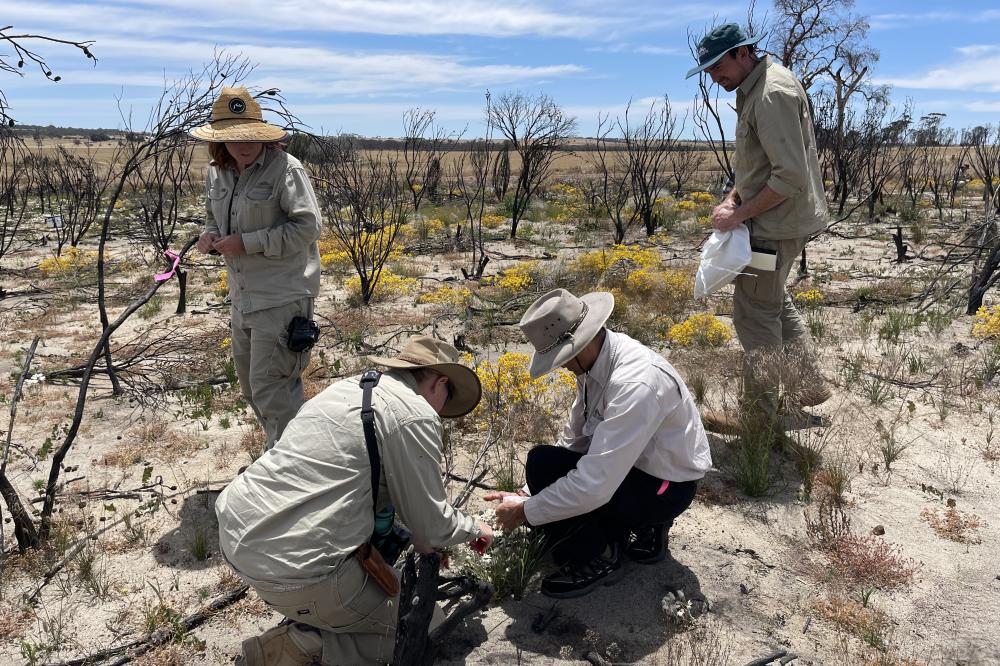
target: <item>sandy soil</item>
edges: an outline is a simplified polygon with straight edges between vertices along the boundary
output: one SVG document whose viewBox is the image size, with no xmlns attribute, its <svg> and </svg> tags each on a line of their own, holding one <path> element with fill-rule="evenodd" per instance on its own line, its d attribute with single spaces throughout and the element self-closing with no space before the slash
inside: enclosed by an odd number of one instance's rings
<svg viewBox="0 0 1000 666">
<path fill-rule="evenodd" d="M 441 663 L 496 664 L 580 663 L 590 649 L 623 663 L 744 663 L 780 648 L 798 656 L 798 664 L 924 663 L 1000 664 L 1000 535 L 996 518 L 1000 495 L 991 449 L 993 412 L 998 408 L 996 379 L 974 392 L 959 380 L 980 363 L 986 346 L 970 337 L 971 317 L 957 316 L 937 338 L 924 327 L 905 333 L 898 346 L 877 340 L 878 317 L 867 338 L 859 322 L 865 310 L 884 317 L 889 307 L 875 303 L 856 313 L 849 294 L 865 284 L 881 295 L 919 275 L 920 263 L 893 265 L 891 240 L 863 240 L 825 239 L 810 246 L 811 277 L 826 291 L 825 331 L 817 349 L 836 397 L 815 411 L 829 419 L 829 427 L 798 432 L 826 445 L 825 458 L 841 458 L 853 472 L 847 497 L 853 530 L 864 536 L 874 529 L 920 565 L 910 586 L 874 593 L 870 603 L 888 617 L 882 653 L 817 613 L 817 604 L 836 595 L 857 595 L 840 587 L 825 556 L 808 543 L 800 478 L 789 459 L 775 457 L 775 486 L 763 500 L 744 496 L 731 478 L 735 444 L 726 438 L 710 438 L 717 468 L 706 477 L 694 506 L 677 521 L 670 540 L 672 558 L 654 567 L 628 564 L 625 580 L 581 599 L 553 602 L 531 590 L 521 601 L 504 600 L 466 622 L 443 652 Z M 22 612 L 17 600 L 52 562 L 37 554 L 10 560 L 0 584 L 0 664 L 57 661 L 137 639 L 154 619 L 192 613 L 236 582 L 219 556 L 212 505 L 215 495 L 247 460 L 248 414 L 227 411 L 224 388 L 210 416 L 193 417 L 177 396 L 148 405 L 109 396 L 107 381 L 97 379 L 78 440 L 66 461 L 58 525 L 68 540 L 99 529 L 159 496 L 161 509 L 119 523 L 91 543 L 88 575 L 77 561 L 44 588 L 34 611 Z M 98 330 L 92 287 L 81 286 L 71 299 L 29 269 L 43 254 L 37 249 L 17 257 L 24 270 L 5 274 L 5 287 L 16 293 L 0 302 L 0 375 L 15 377 L 32 335 L 43 337 L 34 365 L 49 373 L 88 353 Z M 46 436 L 58 445 L 76 400 L 77 385 L 48 383 L 28 387 L 19 406 L 9 473 L 26 499 L 36 498 L 35 484 L 48 475 L 48 460 L 35 460 Z M 251 595 L 211 618 L 180 642 L 144 656 L 139 663 L 227 664 L 233 661 L 242 639 L 273 626 L 279 618 Z M 215 261 L 198 259 L 192 273 L 188 315 L 172 316 L 176 285 L 165 287 L 161 311 L 146 319 L 133 318 L 119 340 L 153 323 L 174 323 L 204 350 L 221 344 L 228 312 L 211 290 L 216 274 Z M 377 306 L 365 317 L 344 309 L 344 292 L 327 276 L 317 310 L 345 336 L 361 331 L 369 343 L 401 328 L 428 328 L 428 308 L 412 306 L 412 297 Z M 894 384 L 884 405 L 877 407 L 842 379 L 845 361 L 862 350 L 873 365 L 905 350 L 920 355 L 927 367 L 909 386 Z M 964 544 L 942 538 L 930 526 L 925 512 L 945 513 L 947 503 L 980 523 Z M 329 333 L 312 365 L 330 375 L 348 373 L 359 366 Z M 678 589 L 703 610 L 690 625 L 672 624 L 663 608 L 664 595 Z M 909 446 L 887 475 L 879 462 L 879 420 Z M 426 262 L 426 277 L 458 276 L 459 255 L 438 255 Z M 712 378 L 707 403 L 717 406 L 734 390 L 732 369 Z M 501 253 L 541 255 L 545 247 L 503 244 Z M 701 661 L 691 653 L 718 643 L 725 658 Z M 665 351 L 684 373 L 692 372 L 693 356 Z M 690 242 L 670 249 L 683 260 L 697 257 Z M 531 627 L 539 615 L 555 615 L 540 633 Z M 438 321 L 442 334 L 456 329 L 461 318 Z M 729 309 L 725 294 L 712 299 L 721 314 Z M 313 376 L 310 390 L 319 390 L 332 379 Z M 513 330 L 507 349 L 524 349 Z M 736 341 L 717 354 L 735 358 Z M 0 391 L 8 400 L 14 385 L 8 380 Z M 469 506 L 474 512 L 486 508 L 478 497 Z M 5 545 L 13 543 L 8 522 Z M 140 280 L 137 272 L 120 280 Z"/>
</svg>

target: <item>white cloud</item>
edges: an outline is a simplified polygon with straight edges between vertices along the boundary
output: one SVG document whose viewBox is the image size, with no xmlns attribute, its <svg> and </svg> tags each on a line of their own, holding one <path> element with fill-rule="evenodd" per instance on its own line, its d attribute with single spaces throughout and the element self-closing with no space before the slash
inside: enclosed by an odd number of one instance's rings
<svg viewBox="0 0 1000 666">
<path fill-rule="evenodd" d="M 347 52 L 315 47 L 276 46 L 245 43 L 225 45 L 229 53 L 240 53 L 259 65 L 252 76 L 254 85 L 279 88 L 287 92 L 346 95 L 364 95 L 419 91 L 460 90 L 539 82 L 583 73 L 586 69 L 576 64 L 526 65 L 484 63 L 469 57 L 408 52 Z M 177 42 L 154 40 L 119 39 L 109 41 L 104 55 L 113 65 L 126 59 L 156 62 L 161 71 L 164 67 L 178 76 L 190 62 L 211 60 L 217 45 L 199 41 Z M 121 74 L 111 67 L 92 69 L 62 70 L 63 78 L 75 84 L 125 84 L 159 87 L 165 82 L 162 74 Z"/>
<path fill-rule="evenodd" d="M 966 103 L 964 106 L 965 109 L 972 112 L 983 113 L 995 113 L 1000 112 L 1000 101 L 988 101 L 982 100 Z"/>
<path fill-rule="evenodd" d="M 979 45 L 972 45 L 955 48 L 955 51 L 960 54 L 967 57 L 978 57 L 999 51 L 1000 51 L 1000 46 L 994 45 L 988 45 L 983 44 Z"/>
<path fill-rule="evenodd" d="M 947 22 L 968 22 L 979 23 L 995 21 L 1000 19 L 1000 10 L 991 10 L 972 12 L 948 11 L 937 11 L 906 13 L 885 13 L 871 15 L 868 20 L 871 28 L 877 30 L 887 30 L 904 28 L 916 24 L 929 24 Z"/>
<path fill-rule="evenodd" d="M 938 67 L 916 76 L 873 79 L 874 84 L 882 84 L 887 83 L 899 88 L 947 90 L 972 90 L 986 92 L 1000 92 L 1000 56 L 971 58 L 949 65 Z"/>
</svg>

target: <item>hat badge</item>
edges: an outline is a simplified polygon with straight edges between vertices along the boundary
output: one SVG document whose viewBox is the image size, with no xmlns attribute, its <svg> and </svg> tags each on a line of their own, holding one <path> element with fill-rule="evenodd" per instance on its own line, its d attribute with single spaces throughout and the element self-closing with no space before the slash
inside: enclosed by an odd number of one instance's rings
<svg viewBox="0 0 1000 666">
<path fill-rule="evenodd" d="M 229 109 L 232 113 L 240 114 L 246 112 L 246 105 L 245 101 L 239 98 L 235 98 L 230 101 L 228 105 Z"/>
<path fill-rule="evenodd" d="M 702 46 L 698 48 L 697 54 L 699 58 L 701 58 L 705 56 L 708 52 L 708 51 L 707 47 L 703 46 Z"/>
</svg>

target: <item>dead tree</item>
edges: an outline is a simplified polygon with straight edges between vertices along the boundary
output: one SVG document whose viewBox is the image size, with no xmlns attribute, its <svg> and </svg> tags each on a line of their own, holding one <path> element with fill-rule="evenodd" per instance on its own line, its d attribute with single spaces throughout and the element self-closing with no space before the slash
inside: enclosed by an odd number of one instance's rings
<svg viewBox="0 0 1000 666">
<path fill-rule="evenodd" d="M 610 217 L 615 229 L 614 240 L 616 244 L 622 243 L 631 227 L 641 218 L 638 206 L 628 206 L 633 198 L 634 187 L 633 162 L 628 151 L 623 149 L 621 137 L 611 137 L 612 132 L 621 128 L 621 122 L 610 122 L 608 114 L 599 114 L 595 149 L 587 153 L 591 166 L 597 173 L 594 194 L 600 205 Z"/>
<path fill-rule="evenodd" d="M 665 177 L 665 167 L 668 155 L 676 143 L 678 128 L 669 99 L 665 96 L 661 103 L 654 102 L 638 126 L 631 126 L 629 118 L 630 104 L 626 108 L 624 117 L 617 122 L 629 163 L 629 170 L 632 180 L 632 192 L 635 208 L 648 236 L 652 236 L 656 230 L 656 222 L 653 214 L 656 200 Z"/>
<path fill-rule="evenodd" d="M 494 160 L 491 185 L 497 202 L 502 204 L 509 189 L 511 173 L 510 164 L 510 151 L 508 142 L 504 142 L 502 146 L 498 151 L 496 159 Z M 491 126 L 488 124 L 487 132 L 490 133 Z M 487 96 L 489 101 L 489 92 Z"/>
<path fill-rule="evenodd" d="M 49 199 L 46 206 L 51 215 L 58 215 L 59 223 L 51 230 L 56 240 L 55 254 L 59 256 L 66 245 L 77 247 L 96 222 L 103 209 L 108 190 L 115 176 L 112 166 L 122 150 L 119 144 L 110 161 L 110 165 L 99 162 L 95 152 L 89 150 L 82 154 L 74 154 L 60 146 L 53 160 L 46 165 L 50 171 L 42 177 L 48 178 L 45 193 Z"/>
<path fill-rule="evenodd" d="M 6 127 L 0 125 L 0 260 L 9 253 L 17 250 L 20 240 L 19 233 L 22 224 L 28 212 L 34 172 L 25 166 L 25 159 L 28 154 L 24 142 Z M 2 281 L 0 281 L 0 300 L 5 297 Z"/>
<path fill-rule="evenodd" d="M 710 80 L 702 72 L 699 76 L 698 90 L 692 106 L 692 120 L 695 130 L 696 137 L 705 142 L 712 154 L 721 172 L 724 181 L 733 182 L 735 177 L 731 161 L 730 152 L 732 148 L 726 138 L 725 126 L 719 111 L 719 88 L 713 95 L 710 89 Z"/>
<path fill-rule="evenodd" d="M 6 471 L 18 401 L 21 395 L 25 380 L 29 373 L 33 356 L 39 340 L 36 335 L 25 357 L 22 369 L 10 400 L 9 417 L 5 443 L 0 464 L 0 493 L 9 511 L 14 528 L 14 534 L 20 552 L 39 546 L 39 536 L 30 515 L 21 501 L 17 491 L 6 475 Z M 3 521 L 0 519 L 0 564 L 2 562 L 5 546 L 3 536 Z"/>
<path fill-rule="evenodd" d="M 241 55 L 218 52 L 212 62 L 165 87 L 158 100 L 151 109 L 143 131 L 134 129 L 131 118 L 121 110 L 123 123 L 128 130 L 126 140 L 118 146 L 112 161 L 114 175 L 105 198 L 99 238 L 97 262 L 98 294 L 97 302 L 102 327 L 106 330 L 109 325 L 106 302 L 106 251 L 116 205 L 126 191 L 136 172 L 145 165 L 175 150 L 177 140 L 186 137 L 189 130 L 208 121 L 211 116 L 211 108 L 222 87 L 239 83 L 254 69 L 251 63 Z M 105 347 L 105 366 L 108 370 L 114 395 L 121 395 L 122 389 L 115 372 L 109 344 Z M 275 97 L 280 108 L 279 114 L 286 122 L 294 123 L 295 119 L 285 111 L 277 91 L 267 90 L 260 94 Z"/>
<path fill-rule="evenodd" d="M 409 196 L 404 193 L 404 184 L 399 175 L 400 155 L 392 150 L 362 150 L 354 137 L 344 136 L 337 139 L 316 138 L 320 148 L 328 157 L 313 167 L 313 178 L 326 225 L 349 256 L 360 281 L 360 295 L 362 304 L 369 305 L 397 239 L 401 227 L 406 221 L 410 206 Z"/>
<path fill-rule="evenodd" d="M 180 209 L 182 200 L 194 192 L 197 186 L 192 182 L 190 171 L 194 153 L 194 145 L 184 137 L 176 136 L 166 140 L 166 149 L 153 155 L 133 172 L 130 182 L 132 204 L 130 214 L 138 219 L 133 230 L 142 244 L 153 249 L 157 259 L 162 259 L 174 244 L 177 225 L 181 222 Z M 184 314 L 186 307 L 186 271 L 178 266 L 177 273 L 179 292 L 176 314 Z"/>
<path fill-rule="evenodd" d="M 668 155 L 668 179 L 671 184 L 671 189 L 676 197 L 680 197 L 691 181 L 702 166 L 702 153 L 697 147 L 689 143 L 682 143 L 678 140 Z"/>
<path fill-rule="evenodd" d="M 434 124 L 435 111 L 416 108 L 407 111 L 404 115 L 404 136 L 403 149 L 404 179 L 411 196 L 413 212 L 417 213 L 425 196 L 432 200 L 436 197 L 441 175 L 441 156 L 447 142 L 452 139 L 445 130 Z"/>
<path fill-rule="evenodd" d="M 489 584 L 470 577 L 439 578 L 440 556 L 436 554 L 421 555 L 417 565 L 415 557 L 411 552 L 404 561 L 399 607 L 399 617 L 392 663 L 398 666 L 429 666 L 433 664 L 437 653 L 446 637 L 469 616 L 486 606 L 492 597 L 494 589 Z M 470 597 L 460 603 L 436 629 L 428 631 L 436 601 L 454 600 L 464 596 Z"/>
<path fill-rule="evenodd" d="M 471 248 L 470 269 L 462 268 L 465 279 L 480 279 L 490 258 L 486 250 L 485 239 L 482 221 L 489 185 L 492 163 L 494 157 L 489 136 L 483 140 L 474 140 L 469 143 L 468 148 L 457 156 L 452 163 L 452 179 L 464 208 Z"/>
<path fill-rule="evenodd" d="M 822 78 L 836 67 L 844 49 L 855 49 L 867 36 L 869 25 L 866 18 L 852 14 L 855 0 L 774 0 L 774 18 L 770 31 L 772 36 L 769 44 L 781 64 L 793 71 L 806 91 L 810 91 L 814 83 Z"/>
<path fill-rule="evenodd" d="M 512 197 L 510 238 L 516 238 L 517 228 L 521 219 L 527 211 L 538 189 L 545 181 L 557 152 L 574 131 L 576 126 L 575 119 L 566 116 L 562 109 L 549 97 L 543 94 L 532 97 L 519 92 L 503 94 L 488 110 L 490 126 L 508 141 L 511 148 L 521 159 Z"/>
<path fill-rule="evenodd" d="M 996 197 L 997 184 L 1000 180 L 1000 125 L 996 127 L 988 125 L 978 126 L 962 131 L 961 145 L 969 147 L 969 162 L 973 172 L 983 183 L 983 202 L 993 202 L 1000 207 L 1000 198 Z"/>
<path fill-rule="evenodd" d="M 45 490 L 43 505 L 40 515 L 38 534 L 40 540 L 45 540 L 50 533 L 59 477 L 63 462 L 75 441 L 83 420 L 90 380 L 99 358 L 104 357 L 104 350 L 108 348 L 111 336 L 123 323 L 143 305 L 148 302 L 165 282 L 155 280 L 152 285 L 137 299 L 132 302 L 116 319 L 105 326 L 100 338 L 94 347 L 84 368 L 72 421 L 61 444 L 53 455 Z M 178 254 L 181 260 L 197 240 L 197 236 L 190 239 Z"/>
<path fill-rule="evenodd" d="M 62 77 L 54 73 L 47 63 L 45 57 L 35 49 L 34 43 L 45 43 L 66 45 L 77 49 L 96 66 L 97 59 L 90 49 L 94 42 L 65 40 L 45 35 L 26 33 L 18 34 L 12 33 L 13 25 L 0 28 L 0 43 L 5 43 L 10 50 L 0 55 L 0 71 L 24 77 L 24 66 L 37 67 L 44 77 L 57 83 Z M 11 126 L 15 125 L 15 119 L 7 113 L 10 108 L 4 92 L 0 89 L 0 125 Z"/>
</svg>

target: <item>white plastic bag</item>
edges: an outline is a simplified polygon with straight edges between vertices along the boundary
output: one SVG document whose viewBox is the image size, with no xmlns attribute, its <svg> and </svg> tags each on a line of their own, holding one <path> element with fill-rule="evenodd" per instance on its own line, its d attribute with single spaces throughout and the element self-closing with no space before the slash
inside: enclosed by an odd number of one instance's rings
<svg viewBox="0 0 1000 666">
<path fill-rule="evenodd" d="M 716 230 L 704 244 L 701 257 L 701 262 L 695 279 L 694 298 L 704 298 L 732 281 L 750 263 L 752 256 L 748 227 L 741 224 L 734 230 L 722 232 Z"/>
</svg>

